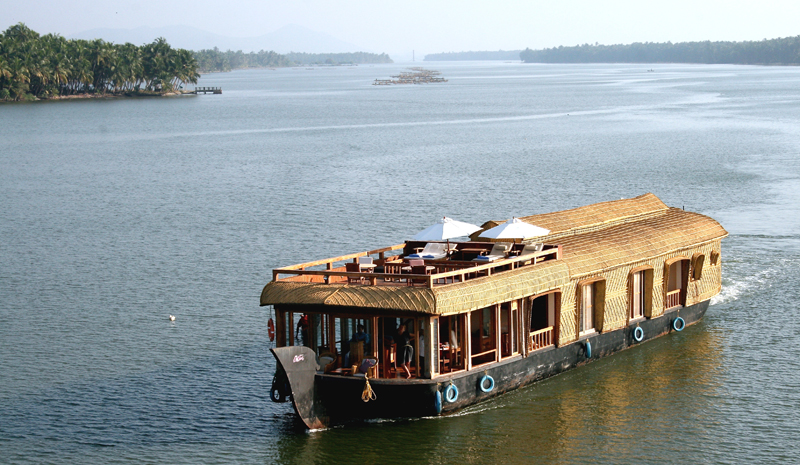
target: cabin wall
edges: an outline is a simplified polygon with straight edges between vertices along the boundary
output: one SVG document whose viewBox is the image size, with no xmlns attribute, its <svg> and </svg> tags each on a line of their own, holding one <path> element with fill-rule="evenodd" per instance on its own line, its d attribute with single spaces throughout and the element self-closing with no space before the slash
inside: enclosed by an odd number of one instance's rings
<svg viewBox="0 0 800 465">
<path fill-rule="evenodd" d="M 577 341 L 578 295 L 578 283 L 597 277 L 606 278 L 605 307 L 602 326 L 603 332 L 612 331 L 625 327 L 628 323 L 630 274 L 633 269 L 644 266 L 653 267 L 652 309 L 650 317 L 657 317 L 663 315 L 665 308 L 664 272 L 665 262 L 669 259 L 681 256 L 689 259 L 697 252 L 705 256 L 701 280 L 692 280 L 692 269 L 687 286 L 686 307 L 707 300 L 721 291 L 721 259 L 718 259 L 716 264 L 712 264 L 710 259 L 712 251 L 721 252 L 721 239 L 704 244 L 683 249 L 651 259 L 637 262 L 598 273 L 573 278 L 562 289 L 559 338 L 557 344 L 562 345 Z"/>
</svg>

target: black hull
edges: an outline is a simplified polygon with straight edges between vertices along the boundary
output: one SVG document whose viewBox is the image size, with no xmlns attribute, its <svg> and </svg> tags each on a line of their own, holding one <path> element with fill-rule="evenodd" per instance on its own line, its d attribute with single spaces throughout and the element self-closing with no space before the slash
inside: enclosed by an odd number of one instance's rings
<svg viewBox="0 0 800 465">
<path fill-rule="evenodd" d="M 376 396 L 375 400 L 363 402 L 361 398 L 365 385 L 365 378 L 358 377 L 317 374 L 314 379 L 315 401 L 324 413 L 325 423 L 329 426 L 366 419 L 379 418 L 405 418 L 431 416 L 450 413 L 466 407 L 538 381 L 674 331 L 673 322 L 679 315 L 688 326 L 698 321 L 704 316 L 709 304 L 708 300 L 695 305 L 671 310 L 656 318 L 642 320 L 627 327 L 605 333 L 589 335 L 578 342 L 559 347 L 549 347 L 531 353 L 526 357 L 521 355 L 482 367 L 438 377 L 434 380 L 424 379 L 369 379 L 370 384 Z M 487 393 L 481 389 L 479 383 L 486 374 L 494 379 L 494 388 Z M 451 402 L 446 400 L 445 391 L 451 383 L 458 389 L 458 398 Z M 636 342 L 634 333 L 637 327 L 643 328 L 642 341 Z M 586 341 L 591 344 L 591 357 L 587 356 Z"/>
</svg>

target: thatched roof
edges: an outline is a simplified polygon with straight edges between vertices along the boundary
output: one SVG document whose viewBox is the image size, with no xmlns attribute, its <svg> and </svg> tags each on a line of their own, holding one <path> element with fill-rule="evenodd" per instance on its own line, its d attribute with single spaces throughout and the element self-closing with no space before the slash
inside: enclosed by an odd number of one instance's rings
<svg viewBox="0 0 800 465">
<path fill-rule="evenodd" d="M 462 312 L 558 288 L 570 280 L 597 273 L 629 263 L 634 263 L 720 239 L 728 234 L 715 220 L 706 216 L 668 207 L 651 193 L 634 198 L 600 203 L 565 211 L 523 217 L 522 220 L 551 230 L 550 234 L 535 240 L 563 246 L 562 260 L 542 263 L 450 285 L 427 288 L 308 283 L 280 281 L 268 283 L 261 295 L 261 305 L 280 304 L 315 305 L 442 314 Z M 486 229 L 500 223 L 491 221 L 484 224 Z"/>
<path fill-rule="evenodd" d="M 294 305 L 319 305 L 408 312 L 416 312 L 430 314 L 447 314 L 467 311 L 518 298 L 555 289 L 567 283 L 569 276 L 567 265 L 561 261 L 550 261 L 531 267 L 523 267 L 502 274 L 502 278 L 490 276 L 469 280 L 464 283 L 430 288 L 309 283 L 287 282 L 272 282 L 266 285 L 261 296 L 261 305 L 289 304 Z"/>
</svg>

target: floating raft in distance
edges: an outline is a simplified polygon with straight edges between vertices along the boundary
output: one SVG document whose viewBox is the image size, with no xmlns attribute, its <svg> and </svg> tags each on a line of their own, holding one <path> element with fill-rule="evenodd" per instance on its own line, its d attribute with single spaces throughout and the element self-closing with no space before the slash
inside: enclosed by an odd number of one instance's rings
<svg viewBox="0 0 800 465">
<path fill-rule="evenodd" d="M 209 93 L 216 94 L 222 94 L 222 89 L 219 87 L 196 87 L 194 90 L 189 92 L 191 94 L 201 94 L 199 93 L 205 94 Z"/>
<path fill-rule="evenodd" d="M 447 82 L 447 79 L 438 76 L 441 74 L 439 71 L 422 69 L 424 68 L 415 67 L 413 68 L 409 68 L 412 72 L 402 72 L 398 75 L 390 76 L 394 79 L 375 79 L 372 85 L 412 84 L 417 84 L 434 83 Z"/>
</svg>

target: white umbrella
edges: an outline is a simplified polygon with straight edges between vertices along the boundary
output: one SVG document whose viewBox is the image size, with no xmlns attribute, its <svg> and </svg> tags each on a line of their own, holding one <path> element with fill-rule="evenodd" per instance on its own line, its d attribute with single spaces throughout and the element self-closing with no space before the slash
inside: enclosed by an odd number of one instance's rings
<svg viewBox="0 0 800 465">
<path fill-rule="evenodd" d="M 512 220 L 483 232 L 479 237 L 498 239 L 522 239 L 546 235 L 550 232 L 548 229 L 542 228 L 525 222 L 517 218 L 513 218 Z"/>
<path fill-rule="evenodd" d="M 467 236 L 481 229 L 479 226 L 451 219 L 452 218 L 444 217 L 435 224 L 421 231 L 411 238 L 415 241 L 439 241 L 457 237 Z"/>
</svg>

